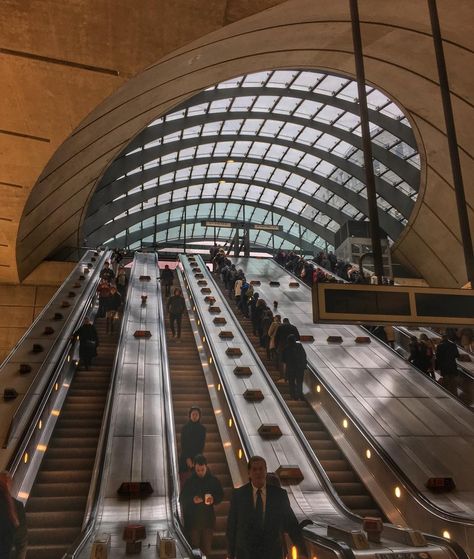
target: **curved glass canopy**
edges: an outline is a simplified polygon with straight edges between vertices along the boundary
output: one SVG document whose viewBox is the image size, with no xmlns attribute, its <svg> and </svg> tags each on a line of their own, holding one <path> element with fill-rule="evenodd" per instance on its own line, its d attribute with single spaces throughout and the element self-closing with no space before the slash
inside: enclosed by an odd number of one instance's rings
<svg viewBox="0 0 474 559">
<path fill-rule="evenodd" d="M 348 220 L 367 220 L 367 203 L 356 82 L 348 78 L 315 71 L 278 70 L 251 74 L 223 82 L 198 94 L 170 113 L 154 121 L 138 135 L 108 169 L 91 199 L 83 229 L 88 244 L 132 248 L 151 245 L 162 248 L 234 238 L 234 230 L 209 228 L 200 223 L 206 220 L 225 220 L 282 226 L 281 232 L 250 231 L 252 250 L 296 249 L 310 252 L 333 247 L 335 232 Z M 404 228 L 417 196 L 420 173 L 420 160 L 414 136 L 408 121 L 397 105 L 375 88 L 367 86 L 370 123 L 380 225 L 394 242 Z"/>
</svg>

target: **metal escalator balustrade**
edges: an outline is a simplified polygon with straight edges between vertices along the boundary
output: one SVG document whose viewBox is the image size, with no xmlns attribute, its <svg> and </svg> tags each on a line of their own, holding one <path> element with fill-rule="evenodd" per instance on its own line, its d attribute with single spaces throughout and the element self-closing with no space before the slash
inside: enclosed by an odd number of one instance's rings
<svg viewBox="0 0 474 559">
<path fill-rule="evenodd" d="M 360 553 L 368 556 L 382 553 L 388 557 L 396 551 L 407 550 L 407 559 L 411 553 L 430 552 L 443 557 L 447 552 L 448 542 L 442 547 L 423 544 L 415 550 L 408 542 L 407 536 L 408 532 L 398 528 L 389 530 L 387 538 L 382 537 L 381 544 L 365 544 L 361 547 L 354 545 L 354 539 L 351 531 L 360 527 L 360 522 L 355 521 L 358 518 L 349 513 L 343 505 L 339 504 L 339 515 L 329 514 L 329 510 L 324 505 L 322 495 L 317 494 L 317 508 L 312 511 L 318 511 L 317 522 L 311 526 L 307 535 L 312 555 L 326 554 L 327 550 L 337 548 L 336 556 L 352 557 Z M 267 462 L 271 461 L 270 468 L 275 465 L 268 452 L 272 446 L 278 449 L 280 465 L 284 454 L 282 440 L 275 443 L 269 441 L 262 443 L 249 422 L 249 416 L 252 417 L 254 404 L 242 404 L 238 395 L 241 391 L 237 387 L 243 380 L 234 381 L 231 372 L 234 366 L 225 365 L 229 360 L 224 358 L 219 350 L 215 329 L 210 325 L 211 321 L 208 314 L 208 310 L 201 299 L 200 292 L 196 279 L 192 277 L 192 270 L 184 258 L 180 258 L 188 278 L 186 282 L 189 288 L 193 303 L 193 309 L 199 314 L 204 331 L 203 344 L 207 346 L 214 362 L 220 371 L 221 378 L 230 399 L 231 405 L 239 421 L 246 447 L 249 454 L 255 452 L 255 444 L 258 448 L 257 453 L 266 456 Z M 211 289 L 222 312 L 223 317 L 227 320 L 226 328 L 232 328 L 236 334 L 237 340 L 233 340 L 233 344 L 240 344 L 243 333 L 240 326 L 234 321 L 225 301 L 219 293 L 207 270 L 203 275 L 216 290 Z M 289 487 L 289 496 L 294 510 L 299 509 L 303 502 L 301 498 L 312 484 L 308 478 L 297 488 L 297 494 Z M 341 535 L 351 543 L 347 546 L 338 547 L 337 538 L 329 537 L 329 527 L 328 522 L 335 526 Z M 324 482 L 325 490 L 331 495 L 335 495 L 331 485 Z M 279 422 L 278 414 L 272 406 L 272 422 Z M 296 463 L 300 464 L 307 474 L 307 469 L 303 464 L 305 460 L 301 455 Z M 268 402 L 259 408 L 261 413 L 265 414 L 265 410 L 268 406 Z M 306 505 L 304 517 L 311 512 Z M 316 496 L 313 485 L 312 496 Z M 338 497 L 334 497 L 336 502 L 340 503 Z M 315 454 L 311 450 L 307 456 Z M 204 268 L 202 261 L 200 268 Z M 242 363 L 238 361 L 233 365 Z M 278 395 L 283 404 L 282 397 Z M 360 537 L 365 538 L 361 532 Z M 254 352 L 253 347 L 250 353 Z"/>
<path fill-rule="evenodd" d="M 247 334 L 251 343 L 261 359 L 275 384 L 322 465 L 341 500 L 351 511 L 360 516 L 371 516 L 385 519 L 385 516 L 364 485 L 357 474 L 311 406 L 305 401 L 296 401 L 290 397 L 288 383 L 278 383 L 281 373 L 276 362 L 267 357 L 266 349 L 260 346 L 258 337 L 253 334 L 253 328 L 251 320 L 243 315 L 233 299 L 229 295 L 220 277 L 216 274 L 215 278 L 220 287 L 222 292 L 231 306 L 237 318 Z"/>
<path fill-rule="evenodd" d="M 117 346 L 118 332 L 118 324 L 113 335 L 105 332 L 105 319 L 98 319 L 95 323 L 99 338 L 98 354 L 88 371 L 81 369 L 76 372 L 61 410 L 27 503 L 26 512 L 29 529 L 28 559 L 53 559 L 62 557 L 81 531 L 102 422 L 102 418 L 110 380 L 110 374 Z"/>
<path fill-rule="evenodd" d="M 427 494 L 424 484 L 430 475 L 437 476 L 436 464 L 444 460 L 450 460 L 457 455 L 454 449 L 436 458 L 425 453 L 418 467 L 435 473 L 419 473 L 415 482 L 397 463 L 400 444 L 405 446 L 405 437 L 396 440 L 391 453 L 386 450 L 386 439 L 380 439 L 380 429 L 399 431 L 401 420 L 406 431 L 410 426 L 402 416 L 393 416 L 386 422 L 381 415 L 385 408 L 393 399 L 410 404 L 421 398 L 419 412 L 430 406 L 432 398 L 437 411 L 436 420 L 425 426 L 417 418 L 414 426 L 424 434 L 430 426 L 434 429 L 452 430 L 456 425 L 465 436 L 472 431 L 472 420 L 467 420 L 467 414 L 473 413 L 448 396 L 434 383 L 421 374 L 408 378 L 406 368 L 400 357 L 375 343 L 361 347 L 353 342 L 360 330 L 357 326 L 314 325 L 308 311 L 310 300 L 305 285 L 297 290 L 287 290 L 291 276 L 271 260 L 242 259 L 235 261 L 237 267 L 242 267 L 248 278 L 263 280 L 259 291 L 264 298 L 280 300 L 279 313 L 290 318 L 306 334 L 314 334 L 314 341 L 307 346 L 309 369 L 314 362 L 316 367 L 307 378 L 311 384 L 308 389 L 312 404 L 344 447 L 347 454 L 366 471 L 370 469 L 383 498 L 392 503 L 392 510 L 402 513 L 406 523 L 440 535 L 446 533 L 469 551 L 473 546 L 473 525 L 471 516 L 452 512 L 448 494 Z M 378 393 L 373 393 L 366 407 L 359 405 L 358 398 L 365 398 L 374 390 L 384 393 L 374 417 L 367 415 Z M 343 345 L 327 343 L 326 336 L 340 334 L 343 330 Z M 455 460 L 456 468 L 465 469 L 470 457 L 469 452 L 462 461 Z M 320 393 L 313 393 L 317 386 L 316 375 L 321 379 Z M 269 285 L 270 279 L 279 281 L 281 285 L 276 288 Z M 446 407 L 457 413 L 453 417 L 445 415 Z M 370 460 L 365 457 L 367 448 L 373 452 Z M 446 501 L 446 509 L 441 508 L 435 503 Z M 452 496 L 459 503 L 457 496 L 470 495 L 460 492 Z M 403 406 L 405 414 L 411 415 L 411 408 Z M 385 361 L 393 371 L 383 369 Z M 350 384 L 351 376 L 343 376 L 353 374 L 355 385 Z M 466 416 L 465 420 L 457 420 L 457 415 Z M 359 359 L 369 353 L 364 363 Z M 372 432 L 377 427 L 378 439 Z M 371 382 L 362 383 L 366 376 Z M 452 440 L 441 437 L 440 442 Z M 348 428 L 341 428 L 344 420 Z M 374 376 L 368 375 L 372 368 Z M 421 447 L 418 442 L 415 452 Z"/>
<path fill-rule="evenodd" d="M 460 358 L 457 363 L 459 378 L 456 389 L 456 393 L 449 392 L 462 403 L 474 409 L 474 362 L 471 354 L 467 352 L 459 346 Z M 396 343 L 399 345 L 394 348 L 386 344 L 391 349 L 408 361 L 410 353 L 409 344 L 411 335 L 419 338 L 421 334 L 426 334 L 430 340 L 440 340 L 440 335 L 432 329 L 428 327 L 414 326 L 409 327 L 397 325 L 393 325 Z M 344 279 L 311 260 L 309 262 L 315 267 L 319 268 L 332 277 L 339 283 L 350 283 Z M 291 272 L 275 261 L 277 265 L 299 281 L 302 280 Z M 362 326 L 372 337 L 376 337 L 381 343 L 387 343 L 382 340 L 366 327 Z M 439 373 L 435 371 L 435 374 L 439 380 Z"/>
<path fill-rule="evenodd" d="M 10 462 L 14 462 L 14 453 L 41 401 L 42 396 L 50 381 L 61 365 L 63 354 L 76 324 L 85 313 L 94 295 L 99 278 L 99 270 L 110 252 L 106 251 L 94 257 L 94 251 L 88 251 L 65 280 L 49 302 L 15 346 L 0 367 L 0 387 L 14 387 L 20 396 L 10 402 L 2 414 L 3 421 L 0 427 L 0 434 L 4 445 L 0 452 L 0 469 L 5 469 Z M 32 367 L 27 375 L 20 374 L 20 367 L 23 363 Z M 42 350 L 36 354 L 32 353 L 33 343 L 41 346 Z M 46 328 L 50 328 L 49 334 L 46 334 Z"/>
</svg>

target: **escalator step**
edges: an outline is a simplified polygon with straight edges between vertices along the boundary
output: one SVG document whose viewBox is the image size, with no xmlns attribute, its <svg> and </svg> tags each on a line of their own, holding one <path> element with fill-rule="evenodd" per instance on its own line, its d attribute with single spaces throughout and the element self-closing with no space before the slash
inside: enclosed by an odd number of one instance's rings
<svg viewBox="0 0 474 559">
<path fill-rule="evenodd" d="M 81 501 L 81 506 L 74 507 L 75 510 L 47 511 L 47 521 L 50 526 L 60 525 L 65 527 L 70 526 L 80 526 L 83 520 L 84 514 L 83 506 L 85 502 Z M 32 512 L 27 512 L 27 524 L 30 529 L 45 526 L 45 512 Z"/>
<path fill-rule="evenodd" d="M 50 483 L 35 483 L 31 492 L 31 497 L 65 497 L 63 496 L 82 497 L 88 493 L 89 489 L 89 480 L 86 482 L 78 482 L 70 483 L 66 482 Z"/>
<path fill-rule="evenodd" d="M 82 458 L 72 457 L 68 458 L 64 456 L 59 459 L 49 458 L 47 455 L 43 460 L 41 468 L 44 471 L 71 470 L 71 469 L 82 470 L 91 470 L 94 464 L 95 458 Z"/>
<path fill-rule="evenodd" d="M 44 471 L 40 470 L 36 479 L 37 483 L 59 484 L 68 483 L 73 484 L 83 482 L 89 482 L 91 478 L 91 471 L 74 470 L 72 471 L 63 471 L 59 470 L 53 471 Z"/>
<path fill-rule="evenodd" d="M 67 488 L 65 484 L 52 484 L 51 486 L 39 484 L 39 487 L 35 487 L 35 491 L 29 499 L 26 508 L 27 513 L 33 513 L 45 511 L 75 511 L 82 510 L 82 516 L 86 502 L 89 486 L 90 485 L 82 483 L 83 484 L 75 484 L 75 487 L 70 487 L 70 483 Z"/>
<path fill-rule="evenodd" d="M 46 518 L 45 520 L 45 525 L 40 528 L 29 528 L 28 533 L 28 539 L 29 545 L 35 546 L 46 545 L 53 541 L 54 541 L 56 545 L 68 545 L 80 534 L 80 529 L 76 526 L 73 527 L 69 526 L 59 526 L 54 528 L 44 527 L 51 524 L 46 524 Z"/>
<path fill-rule="evenodd" d="M 30 545 L 28 546 L 27 559 L 61 559 L 68 549 L 70 545 L 52 544 L 50 545 L 46 545 L 36 546 Z"/>
</svg>

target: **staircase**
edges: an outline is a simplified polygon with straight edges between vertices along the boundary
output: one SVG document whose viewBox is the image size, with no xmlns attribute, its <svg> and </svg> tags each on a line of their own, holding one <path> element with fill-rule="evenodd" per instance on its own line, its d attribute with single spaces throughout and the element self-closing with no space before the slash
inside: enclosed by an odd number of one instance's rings
<svg viewBox="0 0 474 559">
<path fill-rule="evenodd" d="M 290 398 L 288 383 L 275 384 L 315 453 L 343 503 L 354 513 L 360 516 L 366 516 L 386 518 L 370 494 L 313 409 L 306 401 L 296 401 Z M 267 358 L 266 349 L 260 346 L 258 337 L 254 335 L 251 321 L 242 315 L 235 302 L 228 294 L 220 277 L 216 273 L 214 277 L 220 288 L 223 295 L 227 300 L 253 346 L 274 382 L 281 376 L 276 363 Z"/>
<path fill-rule="evenodd" d="M 206 381 L 203 373 L 200 359 L 188 315 L 183 313 L 181 339 L 172 338 L 167 315 L 165 321 L 166 327 L 171 387 L 174 410 L 174 419 L 176 428 L 178 448 L 180 448 L 180 435 L 182 427 L 188 420 L 189 409 L 193 404 L 201 408 L 201 423 L 205 426 L 207 431 L 204 451 L 210 471 L 220 480 L 224 490 L 224 499 L 219 505 L 215 506 L 216 518 L 216 525 L 213 541 L 213 551 L 209 557 L 215 559 L 223 559 L 227 556 L 225 534 L 227 517 L 233 485 L 210 399 Z"/>
<path fill-rule="evenodd" d="M 26 507 L 28 530 L 28 546 L 27 559 L 60 559 L 74 541 L 81 531 L 97 447 L 112 366 L 116 351 L 120 325 L 116 324 L 114 334 L 105 334 L 105 318 L 96 320 L 95 324 L 99 337 L 98 356 L 94 359 L 89 371 L 81 370 L 76 372 L 30 494 Z"/>
</svg>

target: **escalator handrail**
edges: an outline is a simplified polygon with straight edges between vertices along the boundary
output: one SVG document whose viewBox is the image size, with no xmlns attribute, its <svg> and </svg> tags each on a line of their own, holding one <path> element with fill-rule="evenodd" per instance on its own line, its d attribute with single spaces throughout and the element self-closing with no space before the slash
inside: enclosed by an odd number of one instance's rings
<svg viewBox="0 0 474 559">
<path fill-rule="evenodd" d="M 442 509 L 425 497 L 412 481 L 408 477 L 382 446 L 373 435 L 360 425 L 359 420 L 333 389 L 319 374 L 316 368 L 308 363 L 308 368 L 315 377 L 341 409 L 351 420 L 353 424 L 359 433 L 374 450 L 378 453 L 381 458 L 390 468 L 396 476 L 404 485 L 414 499 L 422 506 L 435 516 L 444 520 L 448 520 L 454 523 L 464 525 L 474 526 L 474 518 L 471 519 L 463 517 Z M 295 276 L 282 267 L 287 274 Z M 281 265 L 275 262 L 280 268 Z M 310 287 L 304 284 L 309 289 Z"/>
<path fill-rule="evenodd" d="M 35 390 L 38 386 L 41 380 L 57 376 L 62 367 L 67 350 L 70 348 L 71 343 L 68 338 L 65 346 L 65 338 L 59 335 L 44 360 L 50 355 L 54 354 L 54 357 L 44 369 L 42 364 L 26 392 L 20 404 L 12 416 L 6 438 L 3 444 L 4 449 L 8 447 L 20 424 L 25 422 L 25 417 L 28 417 L 27 410 L 33 396 Z M 76 304 L 75 309 L 61 329 L 61 334 L 65 331 L 74 332 L 77 325 L 81 323 L 87 313 L 84 309 L 88 309 L 90 303 L 95 296 L 102 261 L 108 253 L 105 251 L 102 256 L 102 259 L 98 261 L 97 265 L 81 298 L 85 298 L 86 305 L 82 305 Z M 45 388 L 41 397 L 40 397 L 36 408 L 29 412 L 29 417 L 35 416 L 37 408 L 42 405 L 42 401 L 50 383 Z M 36 319 L 22 339 L 26 337 L 37 321 Z M 73 274 L 78 274 L 75 268 L 65 281 L 69 280 Z M 45 310 L 50 308 L 56 292 Z M 62 289 L 64 282 L 58 290 Z M 28 420 L 28 424 L 31 424 L 31 420 Z M 38 318 L 42 317 L 43 311 Z"/>
<path fill-rule="evenodd" d="M 220 361 L 216 356 L 211 343 L 207 345 L 207 350 L 211 357 L 223 391 L 223 394 L 227 402 L 230 413 L 238 436 L 240 440 L 242 449 L 247 461 L 253 453 L 250 439 L 245 431 L 240 428 L 243 423 L 231 391 L 229 382 L 221 369 Z M 198 305 L 194 304 L 195 310 L 194 312 L 198 315 L 202 329 L 205 333 L 206 339 L 210 339 L 211 335 L 207 326 L 207 322 L 206 318 L 202 316 Z M 192 282 L 187 279 L 187 274 L 183 274 L 187 281 L 190 287 Z M 182 261 L 183 256 L 180 254 L 180 261 L 184 270 L 184 265 Z M 191 286 L 193 294 L 193 298 L 196 299 L 197 295 Z"/>
<path fill-rule="evenodd" d="M 325 491 L 330 497 L 337 509 L 348 518 L 355 522 L 361 522 L 361 517 L 353 513 L 342 501 L 321 464 L 315 453 L 287 405 L 284 399 L 250 341 L 247 335 L 242 327 L 217 283 L 212 274 L 208 274 L 215 288 L 215 289 L 221 292 L 222 299 L 227 310 L 234 319 L 235 325 L 247 346 L 249 351 L 259 366 L 261 372 L 267 381 L 268 386 L 279 404 L 281 409 L 307 456 Z"/>
<path fill-rule="evenodd" d="M 27 338 L 30 332 L 44 317 L 49 311 L 59 293 L 65 284 L 71 280 L 74 274 L 77 274 L 77 265 L 74 268 L 63 281 L 52 296 L 46 305 L 41 311 L 35 318 L 28 328 L 19 339 L 12 348 L 4 359 L 2 360 L 0 370 L 8 363 L 13 356 L 16 351 Z M 58 339 L 61 332 L 58 332 Z M 54 349 L 54 345 L 50 351 L 50 352 Z"/>
<path fill-rule="evenodd" d="M 33 436 L 43 412 L 49 401 L 54 391 L 57 380 L 63 368 L 73 346 L 75 343 L 68 338 L 67 342 L 62 348 L 58 361 L 48 368 L 50 378 L 38 401 L 37 405 L 30 415 L 28 422 L 28 426 L 21 435 L 13 455 L 8 464 L 8 470 L 13 477 Z M 86 315 L 90 313 L 90 308 L 93 304 L 96 294 L 96 290 L 92 289 L 84 293 L 85 300 L 85 304 L 78 307 L 81 312 L 76 317 L 73 330 L 82 323 Z"/>
<path fill-rule="evenodd" d="M 174 419 L 170 378 L 170 368 L 166 341 L 165 316 L 160 281 L 157 282 L 158 327 L 160 344 L 161 365 L 163 384 L 163 393 L 165 413 L 165 437 L 166 441 L 168 466 L 169 467 L 168 478 L 171 488 L 170 502 L 171 504 L 173 527 L 181 543 L 191 557 L 192 548 L 185 536 L 181 520 L 182 516 L 179 500 L 179 473 L 177 456 L 176 431 Z M 157 272 L 159 272 L 158 261 L 158 254 L 155 253 L 155 261 L 157 268 Z"/>
<path fill-rule="evenodd" d="M 131 297 L 127 294 L 118 342 L 110 379 L 109 388 L 102 418 L 102 425 L 99 437 L 95 461 L 92 475 L 90 488 L 86 504 L 86 510 L 84 515 L 85 523 L 81 531 L 62 559 L 77 559 L 78 555 L 86 544 L 94 530 L 97 519 L 98 508 L 100 500 L 100 496 L 104 489 L 102 484 L 99 481 L 103 476 L 111 427 L 111 418 L 113 409 L 114 395 L 120 363 L 121 353 L 119 349 L 122 347 L 126 331 L 126 318 L 130 312 L 131 302 Z M 130 277 L 133 277 L 135 266 L 135 259 L 132 265 Z M 132 282 L 129 282 L 128 290 Z"/>
</svg>

